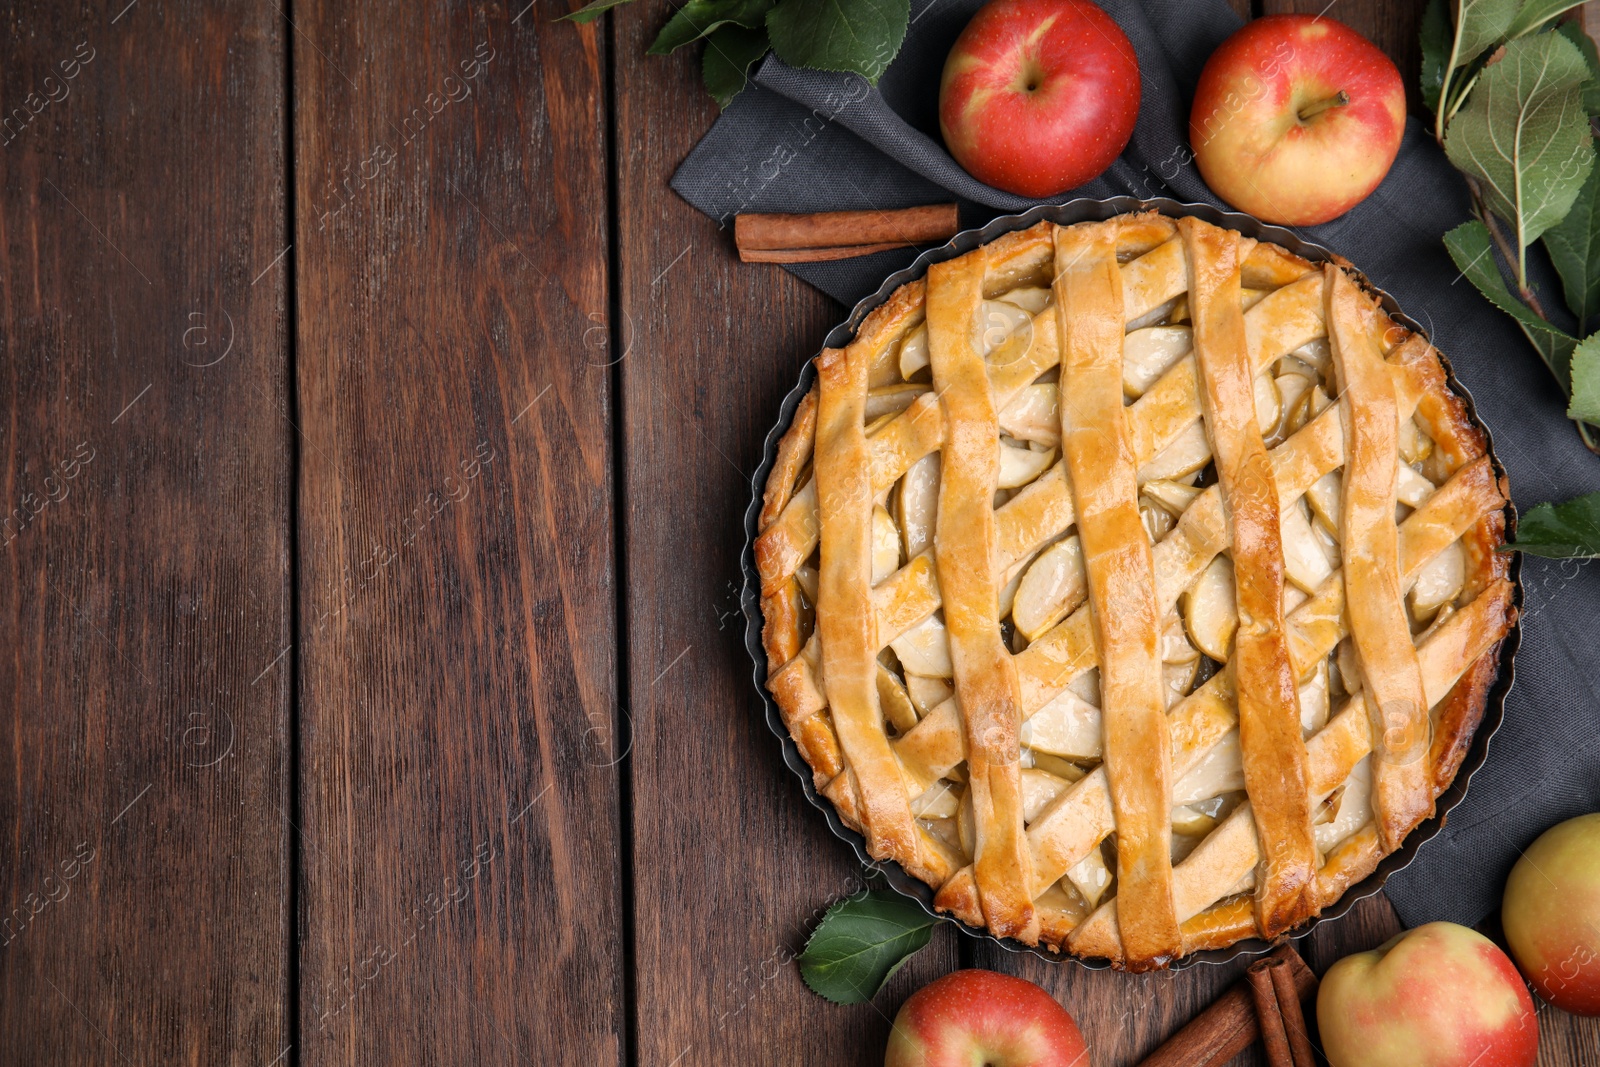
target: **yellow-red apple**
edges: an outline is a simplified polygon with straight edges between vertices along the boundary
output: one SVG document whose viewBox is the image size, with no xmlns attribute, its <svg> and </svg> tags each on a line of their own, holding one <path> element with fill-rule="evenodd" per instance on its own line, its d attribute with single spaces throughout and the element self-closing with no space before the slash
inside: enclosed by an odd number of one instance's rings
<svg viewBox="0 0 1600 1067">
<path fill-rule="evenodd" d="M 997 188 L 1035 198 L 1049 197 L 1089 181 L 1108 168 L 1129 141 L 1138 112 L 1141 84 L 1135 49 L 1118 25 L 1090 0 L 992 0 L 975 14 L 953 46 L 942 73 L 939 110 L 941 131 L 950 154 L 974 177 Z"/>
<path fill-rule="evenodd" d="M 1273 15 L 1254 20 L 1226 40 L 1209 58 L 1199 80 L 1190 120 L 1190 140 L 1195 159 L 1206 184 L 1226 202 L 1267 222 L 1312 226 L 1346 213 L 1377 187 L 1393 163 L 1403 136 L 1406 111 L 1403 83 L 1394 63 L 1362 35 L 1333 19 L 1303 15 Z"/>
<path fill-rule="evenodd" d="M 1539 995 L 1562 1010 L 1589 1016 L 1600 1015 L 1600 814 L 1589 814 L 1562 823 L 1541 834 L 1515 865 L 1506 886 L 1502 910 L 1503 927 L 1512 955 Z"/>
<path fill-rule="evenodd" d="M 1072 1016 L 1042 988 L 1024 979 L 979 969 L 956 970 L 924 987 L 907 999 L 895 1018 L 885 1057 L 885 1067 L 966 1067 L 981 1063 L 995 1067 L 1086 1067 L 1088 1059 L 1085 1043 Z"/>
<path fill-rule="evenodd" d="M 1537 1059 L 1538 1029 L 1532 1001 L 1512 961 L 1492 942 L 1469 928 L 1437 921 L 1399 935 L 1377 949 L 1341 958 L 1325 975 L 1318 994 L 1317 1017 L 1325 1054 L 1333 1067 L 1533 1067 Z"/>
</svg>

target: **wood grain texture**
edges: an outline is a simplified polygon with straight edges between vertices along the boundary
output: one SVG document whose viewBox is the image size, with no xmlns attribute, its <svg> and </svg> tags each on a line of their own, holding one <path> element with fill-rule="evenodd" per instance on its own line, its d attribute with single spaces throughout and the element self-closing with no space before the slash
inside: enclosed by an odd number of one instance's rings
<svg viewBox="0 0 1600 1067">
<path fill-rule="evenodd" d="M 123 10 L 38 3 L 8 11 L 0 37 L 0 649 L 0 1062 L 32 1064 L 266 1064 L 289 1044 L 288 791 L 290 664 L 277 656 L 290 640 L 286 275 L 266 269 L 286 242 L 284 28 L 271 3 L 245 2 L 221 8 L 183 0 Z"/>
<path fill-rule="evenodd" d="M 1586 1065 L 1600 1063 L 1600 1023 L 1592 1018 L 1582 1018 L 1568 1014 L 1536 998 L 1535 1005 L 1539 1020 L 1540 1042 L 1539 1063 L 1543 1065 Z"/>
<path fill-rule="evenodd" d="M 607 306 L 606 136 L 601 32 L 494 5 L 351 6 L 331 1 L 296 4 L 295 87 L 300 444 L 302 885 L 301 1064 L 621 1063 L 625 1037 L 616 719 L 616 651 L 609 376 L 602 346 Z"/>
<path fill-rule="evenodd" d="M 731 227 L 721 229 L 666 189 L 665 181 L 716 114 L 700 82 L 697 49 L 663 60 L 643 52 L 672 8 L 663 0 L 646 0 L 615 11 L 620 323 L 611 358 L 619 360 L 626 455 L 619 500 L 626 506 L 628 702 L 633 728 L 632 772 L 638 1064 L 880 1064 L 893 1012 L 910 991 L 957 965 L 955 931 L 944 930 L 871 1005 L 832 1006 L 805 989 L 791 960 L 824 907 L 859 885 L 860 867 L 808 802 L 766 724 L 752 682 L 738 599 L 742 520 L 765 433 L 802 367 L 843 313 L 837 305 L 776 266 L 738 264 Z"/>
<path fill-rule="evenodd" d="M 446 6 L 120 0 L 93 14 L 25 0 L 0 27 L 0 694 L 0 1064 L 711 1064 L 880 1063 L 891 1017 L 913 989 L 961 964 L 985 966 L 1038 980 L 1078 1016 L 1100 1067 L 1131 1065 L 1235 978 L 1243 965 L 1132 977 L 1003 953 L 945 927 L 871 1005 L 834 1007 L 804 989 L 792 959 L 826 905 L 859 887 L 859 868 L 803 796 L 762 719 L 742 641 L 737 562 L 749 479 L 779 401 L 843 310 L 777 267 L 739 265 L 730 234 L 677 199 L 666 180 L 716 115 L 699 82 L 697 48 L 664 59 L 643 54 L 676 0 L 641 0 L 586 28 L 552 22 L 557 9 L 485 2 Z M 1344 0 L 1329 11 L 1395 55 L 1414 94 L 1419 1 Z M 1400 929 L 1381 896 L 1297 943 L 1318 972 Z M 1600 1063 L 1600 1025 L 1540 1005 L 1542 1064 Z"/>
</svg>

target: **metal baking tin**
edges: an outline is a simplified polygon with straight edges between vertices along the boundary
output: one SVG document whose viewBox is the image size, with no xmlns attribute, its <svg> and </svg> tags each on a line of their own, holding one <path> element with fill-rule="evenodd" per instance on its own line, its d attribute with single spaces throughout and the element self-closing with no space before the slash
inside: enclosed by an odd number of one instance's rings
<svg viewBox="0 0 1600 1067">
<path fill-rule="evenodd" d="M 816 791 L 810 770 L 782 720 L 780 711 L 767 689 L 767 661 L 761 638 L 760 580 L 753 555 L 763 491 L 781 438 L 790 426 L 796 408 L 815 380 L 814 363 L 806 361 L 796 385 L 783 400 L 776 423 L 766 437 L 762 461 L 751 482 L 752 498 L 745 514 L 742 603 L 746 623 L 745 640 L 768 725 L 780 741 L 785 763 L 794 771 L 809 802 L 821 811 L 834 834 L 849 845 L 861 864 L 879 872 L 895 890 L 918 902 L 930 915 L 1013 952 L 1028 952 L 1054 962 L 1071 961 L 1096 970 L 1110 967 L 1109 961 L 1082 958 L 995 936 L 933 909 L 934 889 L 904 871 L 896 862 L 872 860 L 863 837 L 845 825 L 831 804 Z M 1250 237 L 1275 243 L 1318 264 L 1335 258 L 1332 252 L 1280 227 L 1264 224 L 1248 215 L 1163 198 L 1147 200 L 1118 197 L 1104 200 L 1083 199 L 1033 208 L 1025 213 L 997 218 L 981 228 L 961 232 L 944 245 L 923 252 L 910 266 L 887 277 L 877 292 L 863 299 L 825 339 L 827 348 L 847 345 L 862 320 L 903 284 L 923 276 L 930 264 L 959 256 L 1008 232 L 1049 220 L 1063 225 L 1102 220 L 1126 213 L 1153 209 L 1171 217 L 1194 216 Z M 1490 690 L 1482 719 L 1453 783 L 1438 799 L 1435 815 L 1414 830 L 1398 850 L 1381 860 L 1373 874 L 1347 891 L 1339 900 L 1295 930 L 1291 937 L 1300 938 L 1318 925 L 1344 916 L 1357 902 L 1380 891 L 1389 877 L 1412 862 L 1422 845 L 1438 833 L 1487 755 L 1490 739 L 1503 721 L 1505 699 L 1514 681 L 1514 659 L 1521 637 L 1520 620 L 1502 642 L 1499 674 Z M 1219 964 L 1269 951 L 1274 945 L 1256 937 L 1221 949 L 1201 950 L 1178 959 L 1173 969 L 1201 963 Z M 1505 477 L 1488 429 L 1478 416 L 1472 399 L 1443 358 L 1449 386 L 1465 400 L 1471 422 L 1485 433 L 1496 474 Z M 1395 320 L 1416 333 L 1428 335 L 1389 295 L 1367 282 L 1368 289 Z M 1510 570 L 1519 614 L 1523 601 L 1520 555 L 1514 555 Z M 1517 514 L 1508 504 L 1507 541 L 1513 539 Z"/>
</svg>

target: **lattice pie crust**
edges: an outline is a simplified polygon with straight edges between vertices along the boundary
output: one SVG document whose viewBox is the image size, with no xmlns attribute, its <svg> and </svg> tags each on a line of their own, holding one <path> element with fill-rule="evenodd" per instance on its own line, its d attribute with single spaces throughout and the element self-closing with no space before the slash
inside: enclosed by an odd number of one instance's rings
<svg viewBox="0 0 1600 1067">
<path fill-rule="evenodd" d="M 1506 493 L 1433 348 L 1388 318 L 1351 273 L 1199 221 L 1145 213 L 1065 227 L 1043 222 L 931 267 L 866 318 L 851 345 L 818 356 L 816 381 L 782 440 L 766 489 L 757 545 L 770 688 L 822 791 L 878 858 L 889 858 L 937 889 L 936 906 L 994 934 L 1143 970 L 1250 936 L 1278 937 L 1334 902 L 1423 821 L 1454 776 L 1480 719 L 1515 610 L 1502 544 Z"/>
</svg>

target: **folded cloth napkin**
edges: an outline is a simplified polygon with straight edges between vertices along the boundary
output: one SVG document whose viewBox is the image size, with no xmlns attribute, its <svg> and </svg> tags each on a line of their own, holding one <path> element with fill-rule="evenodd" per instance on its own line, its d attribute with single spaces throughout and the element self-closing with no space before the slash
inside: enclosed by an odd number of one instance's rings
<svg viewBox="0 0 1600 1067">
<path fill-rule="evenodd" d="M 914 0 L 906 46 L 875 88 L 856 76 L 794 70 L 770 57 L 684 162 L 671 184 L 690 204 L 725 223 L 745 210 L 794 212 L 895 207 L 958 200 L 968 227 L 1039 203 L 982 185 L 955 164 L 938 139 L 936 86 L 948 49 L 982 0 Z M 1386 888 L 1401 917 L 1409 926 L 1441 918 L 1473 925 L 1496 908 L 1511 864 L 1536 835 L 1560 820 L 1600 809 L 1600 564 L 1526 558 L 1522 567 L 1526 598 L 1516 682 L 1487 759 L 1445 827 Z M 1479 413 L 1491 429 L 1519 508 L 1600 490 L 1600 459 L 1586 450 L 1565 415 L 1562 392 L 1509 317 L 1494 308 L 1460 277 L 1441 243 L 1442 234 L 1469 216 L 1464 185 L 1420 123 L 1411 118 L 1397 162 L 1376 192 L 1341 220 L 1304 230 L 1305 237 L 1347 256 L 1428 330 L 1476 401 Z M 1057 199 L 1121 194 L 1218 204 L 1194 168 L 1186 136 L 1191 91 L 1210 52 L 1242 23 L 1221 0 L 1100 0 L 1136 47 L 1143 83 L 1138 124 L 1127 150 L 1105 175 Z M 883 278 L 911 262 L 915 249 L 788 268 L 848 306 L 877 289 Z"/>
</svg>

